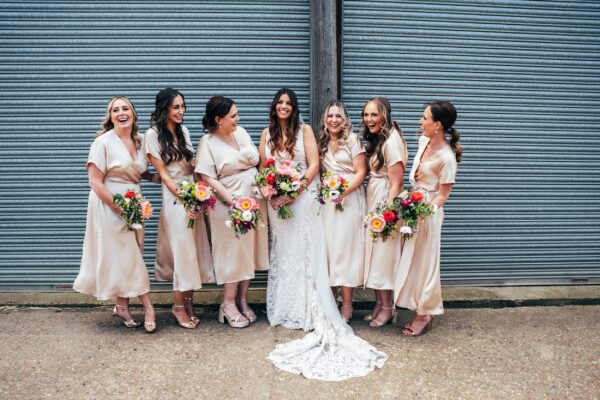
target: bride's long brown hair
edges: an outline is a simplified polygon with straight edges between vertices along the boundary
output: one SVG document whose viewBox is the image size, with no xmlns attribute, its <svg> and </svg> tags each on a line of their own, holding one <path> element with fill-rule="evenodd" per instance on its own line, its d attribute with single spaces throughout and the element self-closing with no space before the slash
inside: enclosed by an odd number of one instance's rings
<svg viewBox="0 0 600 400">
<path fill-rule="evenodd" d="M 294 155 L 294 150 L 300 125 L 300 115 L 298 102 L 296 94 L 290 89 L 286 88 L 281 88 L 275 95 L 270 107 L 270 116 L 269 133 L 270 137 L 267 144 L 270 148 L 272 154 L 275 154 L 278 149 L 283 145 L 283 150 L 287 151 L 293 159 Z M 290 99 L 292 107 L 292 112 L 283 131 L 281 130 L 276 110 L 277 103 L 284 94 L 287 94 Z M 285 142 L 283 138 L 285 133 Z"/>
</svg>

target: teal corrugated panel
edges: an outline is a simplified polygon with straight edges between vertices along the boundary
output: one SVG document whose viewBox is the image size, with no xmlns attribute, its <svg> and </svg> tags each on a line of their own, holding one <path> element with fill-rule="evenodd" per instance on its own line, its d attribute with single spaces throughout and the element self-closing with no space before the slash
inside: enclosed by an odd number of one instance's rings
<svg viewBox="0 0 600 400">
<path fill-rule="evenodd" d="M 448 99 L 455 103 L 459 111 L 457 126 L 462 132 L 466 159 L 459 165 L 458 178 L 446 210 L 442 246 L 442 279 L 445 284 L 504 284 L 600 282 L 600 116 L 597 111 L 600 100 L 600 4 L 596 1 L 517 1 L 513 0 L 459 1 L 343 1 L 343 96 L 355 125 L 359 124 L 361 107 L 368 98 L 381 94 L 391 99 L 395 117 L 404 128 L 411 158 L 416 153 L 418 119 L 427 100 Z"/>
<path fill-rule="evenodd" d="M 186 97 L 188 108 L 185 122 L 195 143 L 201 137 L 201 121 L 206 101 L 213 95 L 230 96 L 238 103 L 242 124 L 256 140 L 267 123 L 270 103 L 275 92 L 286 85 L 298 93 L 302 111 L 308 120 L 310 81 L 310 5 L 309 0 L 168 2 L 162 1 L 26 1 L 0 3 L 0 181 L 0 287 L 48 287 L 71 284 L 79 269 L 87 203 L 88 188 L 85 164 L 89 147 L 104 115 L 107 102 L 113 95 L 125 95 L 131 98 L 139 112 L 141 130 L 147 130 L 156 92 L 166 86 L 178 88 Z M 156 236 L 157 216 L 147 227 L 145 257 L 148 267 L 152 270 Z M 159 187 L 143 183 L 143 190 L 158 210 L 160 201 Z"/>
</svg>

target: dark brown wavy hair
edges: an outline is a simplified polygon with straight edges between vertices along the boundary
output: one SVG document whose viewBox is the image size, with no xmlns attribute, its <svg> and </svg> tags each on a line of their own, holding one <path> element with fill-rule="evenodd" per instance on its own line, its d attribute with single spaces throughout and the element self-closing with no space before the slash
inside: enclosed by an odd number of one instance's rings
<svg viewBox="0 0 600 400">
<path fill-rule="evenodd" d="M 205 115 L 203 116 L 202 123 L 204 132 L 212 133 L 217 130 L 218 126 L 216 121 L 216 117 L 222 118 L 228 115 L 235 103 L 232 99 L 226 97 L 220 96 L 213 96 L 207 103 L 205 109 Z"/>
<path fill-rule="evenodd" d="M 463 147 L 459 144 L 460 132 L 453 126 L 457 118 L 457 111 L 454 105 L 449 101 L 433 101 L 435 102 L 426 103 L 425 107 L 429 106 L 430 107 L 433 120 L 441 123 L 444 129 L 444 133 L 449 136 L 449 143 L 455 155 L 457 163 L 463 161 Z"/>
<path fill-rule="evenodd" d="M 293 159 L 294 155 L 294 150 L 300 125 L 300 115 L 298 102 L 296 94 L 291 89 L 285 88 L 281 88 L 275 95 L 271 104 L 270 115 L 269 133 L 270 137 L 267 144 L 270 148 L 272 154 L 274 154 L 282 145 L 284 150 L 288 152 Z M 287 94 L 292 105 L 292 113 L 284 129 L 286 131 L 282 133 L 277 116 L 276 106 L 283 94 Z M 286 138 L 284 142 L 284 133 Z"/>
<path fill-rule="evenodd" d="M 362 137 L 366 142 L 365 148 L 369 161 L 374 154 L 376 158 L 374 165 L 374 171 L 379 171 L 384 164 L 383 147 L 384 144 L 394 129 L 398 132 L 403 143 L 406 145 L 402 130 L 397 122 L 392 120 L 391 111 L 391 105 L 388 99 L 384 97 L 374 97 L 365 102 L 361 114 Z M 371 102 L 375 103 L 379 113 L 383 116 L 383 120 L 380 131 L 376 135 L 371 134 L 368 128 L 364 123 L 364 114 L 366 106 Z"/>
<path fill-rule="evenodd" d="M 127 97 L 123 96 L 114 96 L 108 103 L 106 111 L 106 115 L 102 122 L 102 128 L 96 132 L 96 137 L 100 136 L 109 131 L 114 129 L 114 125 L 111 119 L 111 110 L 113 106 L 115 101 L 120 100 L 118 99 L 125 101 L 130 107 L 132 111 L 134 117 L 134 121 L 132 127 L 131 137 L 136 145 L 136 148 L 139 149 L 141 145 L 141 138 L 139 134 L 138 115 L 133 104 Z"/>
<path fill-rule="evenodd" d="M 167 127 L 168 114 L 168 110 L 177 96 L 181 96 L 184 102 L 185 108 L 185 98 L 178 90 L 171 88 L 165 88 L 157 93 L 155 101 L 155 109 L 151 115 L 151 126 L 157 130 L 158 134 L 158 140 L 161 146 L 161 159 L 167 164 L 184 159 L 189 163 L 193 157 L 193 152 L 188 148 L 181 124 L 175 125 L 175 132 L 171 132 Z M 174 136 L 176 137 L 178 143 L 175 143 Z"/>
</svg>

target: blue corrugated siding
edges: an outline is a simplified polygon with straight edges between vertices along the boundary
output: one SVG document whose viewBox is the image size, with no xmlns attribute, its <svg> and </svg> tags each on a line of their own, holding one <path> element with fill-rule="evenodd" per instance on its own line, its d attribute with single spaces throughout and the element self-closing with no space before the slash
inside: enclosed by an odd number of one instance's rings
<svg viewBox="0 0 600 400">
<path fill-rule="evenodd" d="M 423 102 L 436 99 L 450 99 L 459 109 L 458 128 L 462 130 L 465 159 L 459 166 L 458 179 L 446 210 L 442 250 L 442 278 L 445 284 L 466 283 L 495 284 L 572 282 L 580 279 L 600 282 L 600 116 L 597 110 L 600 103 L 600 4 L 596 1 L 345 1 L 343 5 L 343 99 L 349 107 L 353 122 L 358 125 L 361 106 L 368 97 L 382 95 L 391 98 L 395 118 L 403 125 L 411 159 L 416 151 L 416 130 Z"/>
<path fill-rule="evenodd" d="M 188 107 L 185 124 L 190 128 L 194 143 L 200 138 L 204 103 L 212 96 L 219 94 L 233 97 L 238 103 L 242 125 L 256 138 L 268 121 L 268 111 L 273 94 L 281 87 L 288 86 L 297 90 L 303 111 L 308 119 L 310 75 L 310 4 L 308 0 L 266 1 L 216 1 L 188 2 L 140 1 L 36 1 L 0 2 L 0 178 L 0 287 L 29 286 L 48 287 L 71 283 L 79 269 L 88 191 L 85 163 L 89 147 L 102 120 L 109 97 L 119 94 L 129 96 L 136 105 L 143 130 L 147 129 L 156 91 L 167 86 L 177 87 L 185 94 Z M 156 217 L 147 230 L 146 261 L 151 270 L 155 248 Z M 144 184 L 145 193 L 157 207 L 160 203 L 158 187 Z"/>
</svg>

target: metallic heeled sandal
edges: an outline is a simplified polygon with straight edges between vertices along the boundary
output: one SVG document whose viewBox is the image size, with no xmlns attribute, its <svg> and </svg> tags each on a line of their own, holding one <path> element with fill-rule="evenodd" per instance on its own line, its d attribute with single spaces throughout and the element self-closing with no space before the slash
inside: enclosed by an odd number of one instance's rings
<svg viewBox="0 0 600 400">
<path fill-rule="evenodd" d="M 237 328 L 242 328 L 247 327 L 250 323 L 248 319 L 240 313 L 240 314 L 230 317 L 225 314 L 224 310 L 226 306 L 235 306 L 235 303 L 227 304 L 222 303 L 220 306 L 218 316 L 218 323 L 224 324 L 226 320 L 230 327 Z"/>
<path fill-rule="evenodd" d="M 352 319 L 353 313 L 353 308 L 351 304 L 349 305 L 342 305 L 340 308 L 340 314 L 342 317 L 346 322 L 347 324 Z M 349 311 L 347 319 L 341 312 L 341 310 L 344 308 L 349 308 Z"/>
<path fill-rule="evenodd" d="M 407 327 L 406 326 L 403 330 L 403 335 L 408 336 L 414 337 L 422 335 L 432 328 L 433 318 L 433 316 L 430 316 L 431 319 L 424 325 L 420 331 L 416 331 L 412 329 L 412 324 Z"/>
<path fill-rule="evenodd" d="M 380 309 L 385 310 L 392 310 L 392 312 L 389 318 L 382 322 L 381 322 L 376 319 L 374 319 L 370 322 L 369 326 L 376 328 L 382 327 L 386 325 L 391 322 L 395 323 L 397 319 L 397 313 L 395 307 L 387 308 L 388 307 L 383 307 Z"/>
<path fill-rule="evenodd" d="M 187 329 L 195 329 L 197 326 L 197 324 L 191 320 L 187 322 L 180 322 L 177 316 L 176 309 L 180 309 L 185 307 L 184 305 L 180 305 L 174 304 L 172 308 L 172 313 L 176 320 L 176 321 L 180 327 Z"/>
<path fill-rule="evenodd" d="M 243 311 L 241 307 L 240 307 L 241 313 L 243 316 L 247 318 L 250 324 L 256 322 L 257 318 L 257 316 L 254 312 L 249 306 L 246 299 L 240 299 L 240 306 L 243 301 L 244 302 L 245 302 L 248 307 L 248 311 Z"/>
<path fill-rule="evenodd" d="M 194 315 L 193 315 L 189 317 L 191 321 L 195 323 L 195 324 L 199 324 L 200 320 Z M 192 303 L 192 307 L 193 305 L 193 299 L 192 297 L 186 298 L 188 297 L 184 297 L 184 302 L 187 302 Z"/>
<path fill-rule="evenodd" d="M 376 316 L 371 313 L 370 313 L 363 317 L 363 320 L 369 322 L 373 320 Z M 382 304 L 380 301 L 376 301 L 376 309 L 377 305 Z"/>
<path fill-rule="evenodd" d="M 118 314 L 118 309 L 128 309 L 128 306 L 125 306 L 115 305 L 112 312 L 113 317 L 117 317 L 122 319 L 124 324 L 127 328 L 136 328 L 140 326 L 141 324 L 133 319 L 134 318 L 127 320 Z"/>
</svg>

